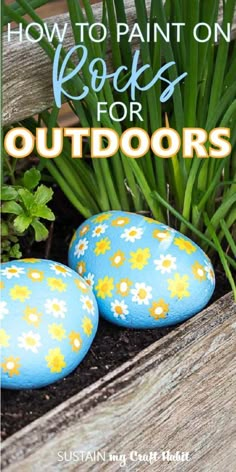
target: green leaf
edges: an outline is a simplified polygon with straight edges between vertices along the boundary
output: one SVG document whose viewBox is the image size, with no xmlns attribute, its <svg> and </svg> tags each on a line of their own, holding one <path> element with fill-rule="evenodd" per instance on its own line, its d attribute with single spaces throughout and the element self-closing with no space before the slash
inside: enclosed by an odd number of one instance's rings
<svg viewBox="0 0 236 472">
<path fill-rule="evenodd" d="M 17 203 L 14 201 L 9 201 L 11 202 L 6 202 L 2 204 L 1 211 L 3 213 L 8 213 L 18 215 L 20 215 L 23 211 L 22 207 Z"/>
<path fill-rule="evenodd" d="M 3 186 L 1 190 L 1 200 L 5 200 L 3 201 L 10 200 L 15 200 L 17 197 L 17 192 L 14 187 L 9 185 L 10 186 Z"/>
<path fill-rule="evenodd" d="M 28 229 L 32 221 L 32 217 L 30 216 L 24 215 L 26 214 L 22 214 L 18 216 L 17 216 L 15 220 L 14 221 L 14 227 L 16 231 L 20 233 L 24 233 L 25 230 Z"/>
<path fill-rule="evenodd" d="M 24 174 L 23 181 L 25 187 L 29 190 L 33 190 L 39 183 L 41 178 L 41 174 L 39 170 L 34 167 L 25 172 Z"/>
<path fill-rule="evenodd" d="M 30 0 L 29 3 L 34 9 L 38 8 L 48 2 L 48 0 Z M 13 2 L 10 6 L 11 10 L 15 11 L 19 14 L 23 15 L 25 14 L 25 10 L 21 7 L 20 8 L 17 2 Z M 4 15 L 3 22 L 4 25 L 8 25 L 6 24 L 11 21 L 11 17 L 7 16 Z"/>
<path fill-rule="evenodd" d="M 53 190 L 52 189 L 47 187 L 44 185 L 40 185 L 37 189 L 34 195 L 34 203 L 38 205 L 44 205 L 48 203 L 52 198 L 53 194 Z"/>
<path fill-rule="evenodd" d="M 26 210 L 30 211 L 31 208 L 34 203 L 34 196 L 29 190 L 25 189 L 21 188 L 23 189 L 19 189 L 18 193 L 22 202 L 24 205 L 26 209 Z"/>
<path fill-rule="evenodd" d="M 46 206 L 40 206 L 42 205 L 38 206 L 37 206 L 35 210 L 32 212 L 35 217 L 42 218 L 46 219 L 50 221 L 54 221 L 55 220 L 55 216 L 52 211 L 51 209 Z"/>
<path fill-rule="evenodd" d="M 204 219 L 209 232 L 212 239 L 216 247 L 223 267 L 226 275 L 231 286 L 233 291 L 235 302 L 236 300 L 236 286 L 233 275 L 231 271 L 228 263 L 226 257 L 226 255 L 223 250 L 220 243 L 218 238 L 214 230 L 214 228 L 206 213 L 204 213 Z"/>
<path fill-rule="evenodd" d="M 37 242 L 42 241 L 46 239 L 47 239 L 48 235 L 48 231 L 46 227 L 39 221 L 35 219 L 32 223 L 32 227 L 34 228 L 35 234 L 35 238 Z"/>
<path fill-rule="evenodd" d="M 7 222 L 3 221 L 2 220 L 1 227 L 1 233 L 2 237 L 7 236 L 8 236 L 9 232 L 8 226 Z"/>
<path fill-rule="evenodd" d="M 22 257 L 22 253 L 20 249 L 20 245 L 17 243 L 18 244 L 14 244 L 11 248 L 9 252 L 9 256 L 12 258 L 16 259 L 20 259 Z"/>
</svg>

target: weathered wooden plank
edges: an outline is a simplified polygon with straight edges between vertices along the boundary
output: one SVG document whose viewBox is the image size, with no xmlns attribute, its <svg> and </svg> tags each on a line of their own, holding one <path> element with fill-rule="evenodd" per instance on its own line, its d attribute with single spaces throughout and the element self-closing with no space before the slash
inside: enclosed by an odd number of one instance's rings
<svg viewBox="0 0 236 472">
<path fill-rule="evenodd" d="M 187 472 L 231 472 L 235 471 L 236 449 L 235 397 L 236 379 L 236 361 L 235 357 L 236 335 L 236 306 L 230 293 L 207 309 L 143 351 L 134 359 L 116 370 L 11 437 L 2 444 L 2 466 L 6 472 L 13 472 L 21 470 L 32 472 L 39 466 L 42 471 L 66 470 L 93 471 L 107 470 L 113 472 L 120 470 L 118 462 L 95 463 L 58 462 L 57 451 L 105 451 L 109 453 L 125 454 L 127 458 L 126 470 L 130 471 Z M 173 462 L 169 464 L 160 460 L 152 464 L 132 462 L 129 458 L 130 452 L 135 450 L 142 454 L 157 451 L 184 451 L 190 453 L 190 462 Z"/>
<path fill-rule="evenodd" d="M 7 37 L 5 33 L 3 36 L 3 124 L 6 125 L 17 121 L 38 113 L 50 107 L 53 103 L 52 81 L 51 76 L 52 66 L 50 61 L 38 44 L 33 44 L 26 41 L 21 43 L 16 40 L 7 43 Z M 134 0 L 125 0 L 128 23 L 131 27 L 136 20 L 134 4 Z M 60 26 L 69 21 L 69 14 L 62 14 L 45 20 L 49 25 L 56 22 Z M 71 29 L 70 27 L 64 43 L 66 48 L 70 47 L 74 43 Z M 101 4 L 93 6 L 97 21 L 101 20 Z M 111 65 L 111 51 L 108 49 L 107 58 L 107 62 L 110 71 Z M 236 15 L 232 33 L 232 37 L 236 37 Z M 218 22 L 221 22 L 223 13 L 221 5 Z M 146 0 L 147 9 L 150 10 L 151 0 Z M 137 48 L 137 43 L 133 43 L 133 48 Z"/>
</svg>

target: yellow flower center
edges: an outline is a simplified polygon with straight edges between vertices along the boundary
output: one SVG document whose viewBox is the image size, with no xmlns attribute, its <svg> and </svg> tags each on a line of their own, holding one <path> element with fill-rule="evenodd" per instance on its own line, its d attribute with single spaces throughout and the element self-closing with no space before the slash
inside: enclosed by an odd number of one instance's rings
<svg viewBox="0 0 236 472">
<path fill-rule="evenodd" d="M 133 230 L 131 231 L 129 232 L 131 233 L 129 233 L 131 237 L 136 236 L 137 232 L 138 231 Z"/>
<path fill-rule="evenodd" d="M 9 271 L 9 272 L 13 274 L 18 272 L 16 271 L 18 270 L 11 268 L 7 270 Z"/>
<path fill-rule="evenodd" d="M 171 266 L 171 261 L 167 259 L 163 261 L 162 262 L 163 267 L 166 267 L 167 268 Z"/>
<path fill-rule="evenodd" d="M 138 293 L 139 298 L 143 300 L 144 299 L 146 298 L 147 294 L 146 290 L 144 289 L 140 289 Z"/>
<path fill-rule="evenodd" d="M 64 267 L 57 265 L 55 267 L 56 270 L 62 273 L 66 273 L 67 271 Z"/>
<path fill-rule="evenodd" d="M 60 308 L 59 304 L 55 303 L 52 305 L 53 310 L 58 311 L 60 310 Z"/>
<path fill-rule="evenodd" d="M 115 306 L 115 311 L 118 315 L 122 315 L 123 313 L 122 307 L 121 306 L 117 306 L 116 308 Z"/>
<path fill-rule="evenodd" d="M 137 262 L 143 262 L 144 258 L 145 257 L 141 254 L 139 254 L 136 256 Z"/>
<path fill-rule="evenodd" d="M 102 250 L 106 248 L 107 243 L 104 241 L 99 244 L 99 248 Z"/>
<path fill-rule="evenodd" d="M 86 305 L 88 308 L 89 309 L 93 308 L 92 307 L 92 302 L 89 300 L 86 301 Z"/>
<path fill-rule="evenodd" d="M 61 362 L 60 358 L 56 357 L 54 357 L 53 361 L 52 359 L 53 367 L 56 369 L 60 369 L 61 367 Z"/>
<path fill-rule="evenodd" d="M 181 292 L 185 290 L 185 286 L 184 283 L 180 282 L 177 282 L 176 286 L 177 290 L 177 291 Z"/>
<path fill-rule="evenodd" d="M 36 340 L 35 339 L 31 337 L 27 337 L 26 340 L 26 344 L 30 346 L 34 346 L 36 344 Z"/>
</svg>

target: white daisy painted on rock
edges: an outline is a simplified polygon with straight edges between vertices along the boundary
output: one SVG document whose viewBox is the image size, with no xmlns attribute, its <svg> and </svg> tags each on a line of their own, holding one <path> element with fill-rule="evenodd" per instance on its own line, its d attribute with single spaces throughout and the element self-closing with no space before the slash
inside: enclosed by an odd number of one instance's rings
<svg viewBox="0 0 236 472">
<path fill-rule="evenodd" d="M 19 337 L 18 338 L 18 347 L 23 348 L 28 351 L 29 350 L 34 353 L 38 353 L 38 349 L 41 345 L 40 338 L 41 340 L 40 335 L 31 331 L 30 331 L 26 333 L 21 333 L 23 334 Z"/>
<path fill-rule="evenodd" d="M 131 294 L 133 295 L 132 300 L 132 301 L 137 303 L 140 305 L 145 304 L 143 305 L 148 305 L 150 300 L 152 299 L 152 287 L 150 286 L 148 286 L 144 283 L 136 283 L 135 286 L 135 288 L 131 289 Z"/>
<path fill-rule="evenodd" d="M 64 318 L 67 311 L 67 309 L 66 302 L 63 300 L 59 300 L 56 298 L 52 298 L 54 299 L 47 299 L 45 305 L 44 304 L 46 313 L 52 315 L 56 318 Z"/>
<path fill-rule="evenodd" d="M 94 315 L 95 313 L 95 309 L 94 304 L 90 297 L 88 296 L 81 296 L 81 298 L 80 299 L 83 304 L 82 307 L 84 309 L 90 314 Z"/>
<path fill-rule="evenodd" d="M 0 301 L 0 320 L 4 319 L 5 315 L 6 315 L 10 312 L 9 311 L 7 307 L 7 303 L 4 301 Z"/>
<path fill-rule="evenodd" d="M 143 229 L 138 227 L 133 226 L 130 228 L 126 228 L 122 234 L 121 237 L 123 239 L 127 242 L 135 242 L 136 240 L 140 240 L 143 234 Z"/>
<path fill-rule="evenodd" d="M 215 276 L 214 271 L 210 263 L 206 260 L 204 261 L 206 265 L 204 267 L 205 270 L 207 275 L 208 280 L 210 280 L 213 285 L 215 282 Z"/>
<path fill-rule="evenodd" d="M 89 286 L 92 287 L 94 286 L 94 274 L 90 273 L 88 273 L 88 275 L 84 277 L 84 279 Z"/>
<path fill-rule="evenodd" d="M 94 229 L 92 235 L 93 239 L 94 237 L 98 237 L 103 234 L 104 234 L 106 230 L 108 227 L 108 225 L 104 224 L 99 224 L 101 225 L 97 225 Z"/>
<path fill-rule="evenodd" d="M 50 264 L 50 269 L 54 271 L 56 275 L 60 275 L 64 277 L 71 277 L 72 275 L 72 271 L 70 269 L 63 266 L 59 264 L 53 263 L 55 264 Z"/>
<path fill-rule="evenodd" d="M 74 254 L 76 256 L 79 258 L 79 257 L 84 255 L 86 250 L 87 250 L 89 244 L 87 239 L 85 237 L 84 239 L 80 239 L 78 243 L 76 244 Z"/>
<path fill-rule="evenodd" d="M 154 263 L 156 267 L 156 271 L 157 270 L 161 272 L 161 274 L 169 273 L 173 270 L 176 270 L 177 268 L 176 261 L 176 257 L 174 257 L 169 254 L 165 255 L 160 255 L 160 257 L 158 260 L 154 260 Z"/>
<path fill-rule="evenodd" d="M 111 302 L 111 310 L 113 313 L 115 318 L 120 318 L 123 320 L 125 320 L 127 315 L 129 314 L 128 307 L 124 301 L 125 300 L 118 301 L 120 300 L 116 300 L 113 302 Z"/>
<path fill-rule="evenodd" d="M 20 276 L 21 275 L 25 273 L 25 272 L 24 268 L 18 267 L 14 265 L 12 265 L 12 266 L 1 269 L 1 274 L 7 278 L 8 279 L 10 279 L 14 277 L 19 278 Z"/>
</svg>

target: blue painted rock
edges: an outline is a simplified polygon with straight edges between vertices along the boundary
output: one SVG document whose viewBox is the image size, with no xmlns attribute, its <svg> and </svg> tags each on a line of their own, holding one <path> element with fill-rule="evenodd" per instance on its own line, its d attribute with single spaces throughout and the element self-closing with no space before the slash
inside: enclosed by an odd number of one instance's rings
<svg viewBox="0 0 236 472">
<path fill-rule="evenodd" d="M 15 389 L 38 388 L 52 383 L 64 377 L 74 370 L 85 356 L 90 347 L 96 332 L 98 323 L 98 310 L 96 300 L 89 285 L 75 272 L 62 264 L 53 261 L 34 259 L 23 259 L 4 263 L 1 267 L 1 283 L 2 295 L 0 306 L 1 327 L 0 332 L 0 344 L 2 348 L 1 383 L 3 388 Z"/>
<path fill-rule="evenodd" d="M 93 287 L 97 300 L 100 313 L 107 320 L 125 327 L 136 328 L 151 328 L 167 326 L 176 324 L 191 317 L 202 309 L 211 298 L 215 285 L 214 271 L 208 257 L 197 245 L 188 238 L 167 226 L 148 218 L 135 214 L 118 211 L 112 211 L 102 213 L 87 220 L 78 228 L 71 241 L 69 252 L 69 266 L 75 270 Z"/>
</svg>

